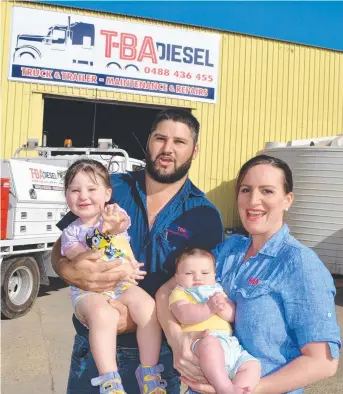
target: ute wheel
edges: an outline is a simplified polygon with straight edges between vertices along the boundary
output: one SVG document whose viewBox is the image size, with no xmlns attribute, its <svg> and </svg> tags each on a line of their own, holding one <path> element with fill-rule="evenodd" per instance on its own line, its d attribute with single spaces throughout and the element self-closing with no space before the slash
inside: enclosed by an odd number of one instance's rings
<svg viewBox="0 0 343 394">
<path fill-rule="evenodd" d="M 37 297 L 40 285 L 40 273 L 38 265 L 35 259 L 31 257 L 18 257 L 5 260 L 4 259 L 1 265 L 1 314 L 2 318 L 12 319 L 20 317 L 26 314 L 32 308 Z"/>
</svg>

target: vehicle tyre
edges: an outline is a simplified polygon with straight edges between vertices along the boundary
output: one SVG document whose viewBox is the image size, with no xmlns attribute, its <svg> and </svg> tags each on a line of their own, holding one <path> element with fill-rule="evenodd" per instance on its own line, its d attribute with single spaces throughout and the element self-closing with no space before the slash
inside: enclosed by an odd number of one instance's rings
<svg viewBox="0 0 343 394">
<path fill-rule="evenodd" d="M 37 297 L 40 285 L 40 273 L 38 265 L 36 261 L 33 257 L 17 257 L 1 261 L 1 317 L 3 318 L 12 319 L 20 317 L 26 314 L 32 308 Z"/>
</svg>

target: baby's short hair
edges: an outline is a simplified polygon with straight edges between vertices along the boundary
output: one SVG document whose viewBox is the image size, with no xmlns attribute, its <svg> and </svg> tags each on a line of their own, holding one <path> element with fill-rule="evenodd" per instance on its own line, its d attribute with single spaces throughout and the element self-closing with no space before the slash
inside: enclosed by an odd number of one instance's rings
<svg viewBox="0 0 343 394">
<path fill-rule="evenodd" d="M 181 251 L 181 252 L 178 256 L 175 261 L 175 268 L 177 273 L 177 271 L 179 266 L 182 261 L 186 258 L 192 256 L 202 256 L 207 257 L 211 260 L 212 260 L 214 268 L 215 270 L 215 259 L 211 251 L 205 249 L 199 248 L 194 248 L 187 248 Z"/>
</svg>

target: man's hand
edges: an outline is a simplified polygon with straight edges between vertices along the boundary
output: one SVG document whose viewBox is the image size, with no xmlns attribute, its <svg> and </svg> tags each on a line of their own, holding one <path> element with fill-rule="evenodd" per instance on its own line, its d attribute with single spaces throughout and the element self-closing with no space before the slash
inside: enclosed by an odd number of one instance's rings
<svg viewBox="0 0 343 394">
<path fill-rule="evenodd" d="M 101 232 L 105 234 L 109 234 L 114 235 L 119 234 L 127 230 L 129 223 L 129 219 L 127 215 L 123 212 L 122 212 L 117 204 L 115 204 L 112 206 L 109 205 L 104 208 L 100 207 L 100 210 L 103 221 Z"/>
<path fill-rule="evenodd" d="M 66 259 L 62 259 L 60 263 L 63 267 L 63 278 L 66 282 L 84 290 L 98 292 L 102 292 L 112 290 L 121 281 L 126 279 L 127 275 L 124 271 L 120 270 L 122 264 L 120 260 L 115 260 L 106 262 L 99 259 L 102 257 L 102 253 L 90 250 L 79 254 L 75 259 L 70 261 Z"/>
<path fill-rule="evenodd" d="M 197 332 L 181 333 L 179 337 L 175 339 L 174 344 L 171 345 L 173 353 L 174 367 L 182 376 L 187 378 L 190 382 L 198 382 L 207 383 L 199 367 L 199 360 L 197 356 L 192 352 L 191 347 L 194 341 L 204 337 L 208 334 L 206 330 L 203 332 Z"/>
<path fill-rule="evenodd" d="M 135 332 L 137 327 L 135 323 L 133 321 L 129 313 L 129 311 L 127 307 L 119 301 L 111 299 L 108 301 L 111 306 L 118 310 L 120 317 L 117 328 L 118 334 L 128 333 L 133 332 Z"/>
</svg>

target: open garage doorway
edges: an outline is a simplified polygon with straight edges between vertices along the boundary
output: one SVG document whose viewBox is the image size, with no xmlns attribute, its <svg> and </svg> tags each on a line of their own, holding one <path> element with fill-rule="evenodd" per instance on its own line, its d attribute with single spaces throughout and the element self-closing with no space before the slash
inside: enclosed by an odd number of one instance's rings
<svg viewBox="0 0 343 394">
<path fill-rule="evenodd" d="M 130 157 L 143 160 L 145 156 L 144 151 L 152 123 L 156 115 L 162 108 L 145 106 L 122 105 L 117 103 L 112 103 L 96 102 L 85 100 L 64 99 L 52 97 L 45 97 L 43 129 L 46 134 L 47 146 L 52 147 L 63 147 L 64 139 L 71 139 L 73 147 L 97 147 L 98 138 L 111 138 L 114 144 L 118 145 L 118 147 L 127 151 Z"/>
</svg>

